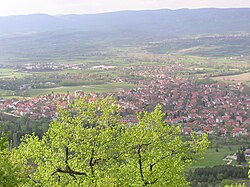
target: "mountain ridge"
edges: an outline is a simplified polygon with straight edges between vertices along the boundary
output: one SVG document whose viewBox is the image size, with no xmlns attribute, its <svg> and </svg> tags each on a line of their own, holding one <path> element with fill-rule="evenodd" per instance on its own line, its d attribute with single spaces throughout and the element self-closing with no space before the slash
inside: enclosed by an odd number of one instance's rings
<svg viewBox="0 0 250 187">
<path fill-rule="evenodd" d="M 124 46 L 145 46 L 146 50 L 162 53 L 179 52 L 185 52 L 185 49 L 196 49 L 195 54 L 200 54 L 206 56 L 212 56 L 216 54 L 217 56 L 236 55 L 248 55 L 250 49 L 249 44 L 250 36 L 244 36 L 244 33 L 250 33 L 250 24 L 249 20 L 250 14 L 250 8 L 243 8 L 241 9 L 196 9 L 164 10 L 126 11 L 89 15 L 74 15 L 52 16 L 44 14 L 40 14 L 24 16 L 0 17 L 0 63 L 21 63 L 59 60 L 64 59 L 80 59 L 84 56 L 104 52 L 109 49 Z M 150 42 L 156 42 L 161 42 L 155 46 L 148 43 Z M 210 50 L 215 46 L 220 46 L 220 49 Z M 213 38 L 217 35 L 221 35 L 219 38 Z M 212 36 L 206 40 L 205 36 Z M 202 49 L 197 51 L 197 46 Z M 174 42 L 172 39 L 178 39 Z"/>
<path fill-rule="evenodd" d="M 250 8 L 228 9 L 207 8 L 203 9 L 184 9 L 172 10 L 168 9 L 152 10 L 128 11 L 124 11 L 95 14 L 76 14 L 52 16 L 47 14 L 38 14 L 0 17 L 0 34 L 14 34 L 37 33 L 61 30 L 82 30 L 91 32 L 92 31 L 105 31 L 103 32 L 117 31 L 128 32 L 128 34 L 135 33 L 140 35 L 142 34 L 151 35 L 152 37 L 162 35 L 163 37 L 196 34 L 230 32 L 244 31 L 249 33 L 250 29 L 250 23 L 248 20 L 250 16 Z"/>
</svg>

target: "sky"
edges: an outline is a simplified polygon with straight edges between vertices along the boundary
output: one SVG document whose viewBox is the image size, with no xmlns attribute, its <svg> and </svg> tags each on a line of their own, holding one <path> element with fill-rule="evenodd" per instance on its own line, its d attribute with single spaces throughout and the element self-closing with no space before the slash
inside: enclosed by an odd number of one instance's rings
<svg viewBox="0 0 250 187">
<path fill-rule="evenodd" d="M 162 9 L 166 8 L 170 9 L 191 8 L 191 9 L 198 8 L 229 8 L 250 7 L 250 0 L 0 0 L 0 16 L 17 15 L 23 15 L 39 13 L 43 13 L 52 15 L 71 14 L 89 14 L 105 12 L 110 12 L 124 10 L 134 10 L 157 9 Z"/>
</svg>

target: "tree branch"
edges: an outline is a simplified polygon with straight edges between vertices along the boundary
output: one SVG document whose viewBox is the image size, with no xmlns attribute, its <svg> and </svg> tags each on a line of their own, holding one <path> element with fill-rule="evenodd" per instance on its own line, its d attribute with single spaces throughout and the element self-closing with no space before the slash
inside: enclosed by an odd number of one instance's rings
<svg viewBox="0 0 250 187">
<path fill-rule="evenodd" d="M 94 150 L 92 147 L 91 154 L 91 155 L 89 163 L 90 169 L 91 167 L 91 173 L 93 177 L 94 172 L 93 168 L 94 164 L 93 159 L 94 161 L 93 155 L 94 157 Z"/>
<path fill-rule="evenodd" d="M 34 183 L 39 184 L 39 182 L 37 182 L 37 181 L 33 179 L 28 175 L 28 178 L 32 180 Z"/>
<path fill-rule="evenodd" d="M 63 170 L 59 168 L 57 168 L 56 171 L 55 171 L 50 175 L 53 175 L 57 173 L 67 173 L 72 176 L 75 177 L 72 175 L 83 175 L 87 176 L 88 175 L 84 172 L 79 172 L 71 170 L 66 170 L 68 169 L 64 170 Z"/>
<path fill-rule="evenodd" d="M 76 180 L 75 174 L 76 175 L 82 175 L 86 176 L 88 175 L 84 172 L 78 172 L 71 169 L 68 163 L 68 159 L 69 153 L 68 147 L 65 147 L 65 161 L 66 167 L 65 165 L 65 170 L 63 170 L 59 168 L 55 169 L 57 170 L 55 171 L 51 174 L 52 176 L 57 173 L 66 173 L 70 175 L 71 176 Z"/>
<path fill-rule="evenodd" d="M 153 167 L 159 162 L 163 160 L 169 156 L 170 155 L 166 155 L 162 157 L 155 162 L 151 164 L 150 164 L 149 168 L 150 167 L 149 169 L 151 173 L 153 171 Z M 170 156 L 172 156 L 177 152 L 174 151 L 173 150 Z"/>
<path fill-rule="evenodd" d="M 138 162 L 139 166 L 139 170 L 141 178 L 141 179 L 143 182 L 144 183 L 143 186 L 145 186 L 149 184 L 150 183 L 146 181 L 143 174 L 143 170 L 142 166 L 143 168 L 142 159 L 141 151 L 142 145 L 139 145 L 137 152 L 138 158 L 139 156 Z"/>
</svg>

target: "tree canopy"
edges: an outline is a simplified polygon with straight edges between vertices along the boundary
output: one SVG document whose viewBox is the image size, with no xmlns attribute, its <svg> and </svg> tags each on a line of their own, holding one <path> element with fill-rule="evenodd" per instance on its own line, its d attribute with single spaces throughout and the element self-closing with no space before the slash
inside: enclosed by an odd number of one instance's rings
<svg viewBox="0 0 250 187">
<path fill-rule="evenodd" d="M 191 141 L 183 141 L 181 135 L 180 126 L 168 125 L 164 122 L 165 113 L 162 112 L 160 104 L 151 113 L 145 112 L 137 114 L 138 124 L 124 124 L 119 113 L 119 107 L 112 98 L 103 98 L 91 103 L 87 100 L 77 100 L 70 103 L 67 109 L 59 109 L 57 119 L 52 122 L 49 129 L 40 140 L 36 135 L 26 135 L 23 139 L 21 145 L 13 151 L 14 157 L 18 159 L 22 165 L 26 166 L 29 181 L 24 186 L 188 186 L 184 172 L 185 168 L 191 164 L 194 159 L 201 157 L 208 145 L 208 141 L 206 135 L 200 136 L 193 135 Z"/>
<path fill-rule="evenodd" d="M 11 157 L 11 153 L 8 148 L 9 147 L 8 140 L 8 136 L 2 132 L 0 130 L 0 187 L 7 187 L 5 186 L 11 187 L 18 186 L 25 182 L 26 177 L 22 171 L 22 167 L 20 167 L 15 160 Z"/>
</svg>

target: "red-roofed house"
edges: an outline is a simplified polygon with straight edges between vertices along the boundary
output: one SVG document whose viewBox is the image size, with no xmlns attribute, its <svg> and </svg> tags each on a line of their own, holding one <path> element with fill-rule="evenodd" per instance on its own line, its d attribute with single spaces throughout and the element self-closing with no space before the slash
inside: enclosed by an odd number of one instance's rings
<svg viewBox="0 0 250 187">
<path fill-rule="evenodd" d="M 192 132 L 192 128 L 190 127 L 185 127 L 182 129 L 182 133 L 185 135 L 190 135 Z"/>
<path fill-rule="evenodd" d="M 234 137 L 242 135 L 247 135 L 247 129 L 241 128 L 234 128 L 231 133 L 233 137 Z"/>
<path fill-rule="evenodd" d="M 227 129 L 225 128 L 221 128 L 219 132 L 221 137 L 222 135 L 223 137 L 226 136 L 227 132 Z"/>
</svg>

